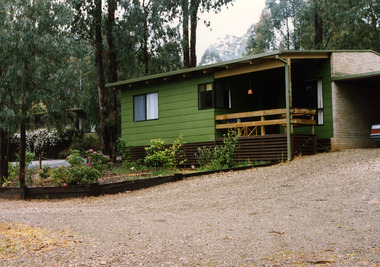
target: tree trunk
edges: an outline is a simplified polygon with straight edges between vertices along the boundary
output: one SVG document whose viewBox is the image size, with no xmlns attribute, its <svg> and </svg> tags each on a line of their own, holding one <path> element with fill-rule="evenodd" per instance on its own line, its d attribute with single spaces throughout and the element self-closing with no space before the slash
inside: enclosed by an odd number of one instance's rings
<svg viewBox="0 0 380 267">
<path fill-rule="evenodd" d="M 22 120 L 20 126 L 20 141 L 19 168 L 19 181 L 20 187 L 26 186 L 25 185 L 25 177 L 26 165 L 25 161 L 26 157 L 25 158 L 26 152 L 26 123 L 25 118 L 22 118 Z"/>
<path fill-rule="evenodd" d="M 0 128 L 0 184 L 4 182 L 6 180 L 3 178 L 7 178 L 8 176 L 8 171 L 7 167 L 8 163 L 7 158 L 7 145 L 6 134 L 3 128 Z"/>
<path fill-rule="evenodd" d="M 107 39 L 109 50 L 109 73 L 108 82 L 112 83 L 118 81 L 117 67 L 117 57 L 116 50 L 114 44 L 113 32 L 115 21 L 115 13 L 117 6 L 115 0 L 108 0 L 108 26 Z M 110 118 L 109 133 L 109 150 L 108 154 L 110 155 L 112 161 L 116 161 L 116 152 L 117 130 L 117 91 L 115 87 L 111 87 L 109 95 L 109 114 Z"/>
<path fill-rule="evenodd" d="M 109 142 L 108 141 L 107 118 L 107 96 L 105 86 L 105 81 L 104 74 L 102 52 L 103 54 L 102 37 L 102 0 L 96 0 L 95 3 L 96 4 L 95 11 L 95 63 L 97 79 L 97 86 L 99 106 L 100 118 L 100 133 L 101 147 L 102 153 L 107 154 L 109 150 L 108 146 Z"/>
<path fill-rule="evenodd" d="M 183 21 L 182 30 L 183 28 L 183 38 L 182 42 L 183 56 L 184 65 L 186 68 L 190 67 L 190 56 L 189 37 L 189 7 L 188 0 L 182 0 Z"/>
<path fill-rule="evenodd" d="M 149 37 L 148 28 L 148 13 L 147 8 L 145 5 L 145 1 L 143 1 L 144 20 L 143 42 L 143 52 L 144 70 L 144 74 L 147 75 L 148 75 L 149 71 L 149 65 L 148 67 L 149 62 L 148 55 L 148 35 Z"/>
<path fill-rule="evenodd" d="M 198 18 L 197 15 L 200 2 L 199 0 L 191 0 L 190 15 L 191 29 L 190 52 L 190 67 L 194 67 L 197 65 L 196 50 L 196 38 L 197 22 Z"/>
<path fill-rule="evenodd" d="M 322 20 L 319 14 L 317 1 L 315 0 L 314 1 L 314 39 L 313 48 L 316 49 L 321 49 L 322 47 L 323 38 L 322 31 L 323 30 L 322 25 Z"/>
</svg>

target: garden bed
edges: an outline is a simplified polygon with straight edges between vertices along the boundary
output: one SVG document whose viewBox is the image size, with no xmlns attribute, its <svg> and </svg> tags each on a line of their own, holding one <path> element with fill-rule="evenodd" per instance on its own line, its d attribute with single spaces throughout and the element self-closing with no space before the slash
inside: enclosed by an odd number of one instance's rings
<svg viewBox="0 0 380 267">
<path fill-rule="evenodd" d="M 152 177 L 151 173 L 146 172 L 140 173 L 132 173 L 124 175 L 106 175 L 99 179 L 98 183 L 87 185 L 81 185 L 55 186 L 52 180 L 48 178 L 42 181 L 38 186 L 35 184 L 31 186 L 19 187 L 12 186 L 0 187 L 0 198 L 7 199 L 13 199 L 17 200 L 24 199 L 53 199 L 97 196 L 107 194 L 113 194 L 128 191 L 137 190 L 170 182 L 174 182 L 180 180 L 191 177 L 198 176 L 220 172 L 224 172 L 247 169 L 255 167 L 261 167 L 276 164 L 274 163 L 266 163 L 260 165 L 239 167 L 228 169 L 205 171 L 197 171 L 190 169 L 180 169 L 181 173 L 177 173 L 165 176 L 158 176 Z"/>
</svg>

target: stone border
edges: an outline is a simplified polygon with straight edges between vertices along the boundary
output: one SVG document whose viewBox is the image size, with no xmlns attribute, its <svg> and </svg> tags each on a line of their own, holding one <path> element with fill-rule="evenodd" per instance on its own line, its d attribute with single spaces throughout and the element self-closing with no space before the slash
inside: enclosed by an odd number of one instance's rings
<svg viewBox="0 0 380 267">
<path fill-rule="evenodd" d="M 113 183 L 103 184 L 78 185 L 63 187 L 0 187 L 0 199 L 20 200 L 39 199 L 59 199 L 83 197 L 97 196 L 107 194 L 114 194 L 122 192 L 138 190 L 166 183 L 182 180 L 186 178 L 211 174 L 221 172 L 225 172 L 243 170 L 253 168 L 270 166 L 278 163 L 268 163 L 263 165 L 254 166 L 236 167 L 236 168 L 207 171 L 181 174 L 183 173 L 177 173 L 170 176 L 160 176 L 143 179 L 126 181 Z"/>
</svg>

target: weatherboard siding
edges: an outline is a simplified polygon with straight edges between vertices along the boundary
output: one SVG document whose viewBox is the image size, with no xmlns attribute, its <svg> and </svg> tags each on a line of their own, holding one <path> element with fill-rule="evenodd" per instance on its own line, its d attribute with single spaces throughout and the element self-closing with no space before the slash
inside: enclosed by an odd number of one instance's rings
<svg viewBox="0 0 380 267">
<path fill-rule="evenodd" d="M 186 78 L 131 88 L 122 89 L 122 137 L 130 144 L 136 146 L 142 146 L 149 145 L 151 139 L 160 138 L 170 145 L 179 135 L 183 135 L 183 141 L 187 143 L 197 142 L 212 141 L 215 139 L 215 109 L 198 110 L 198 84 L 205 83 L 214 81 L 212 75 L 203 75 L 199 77 Z M 158 111 L 159 117 L 157 120 L 133 122 L 133 96 L 141 94 L 151 93 L 158 92 Z"/>
</svg>

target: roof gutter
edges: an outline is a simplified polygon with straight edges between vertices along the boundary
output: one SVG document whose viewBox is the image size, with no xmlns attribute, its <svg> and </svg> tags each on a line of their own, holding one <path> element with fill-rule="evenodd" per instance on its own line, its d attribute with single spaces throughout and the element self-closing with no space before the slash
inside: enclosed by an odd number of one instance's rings
<svg viewBox="0 0 380 267">
<path fill-rule="evenodd" d="M 289 65 L 287 61 L 281 58 L 277 55 L 275 56 L 276 60 L 278 60 L 284 63 L 285 65 L 285 88 L 286 108 L 286 125 L 287 145 L 287 160 L 290 161 L 292 157 L 291 152 L 291 136 L 290 117 L 290 100 L 289 73 Z"/>
</svg>

